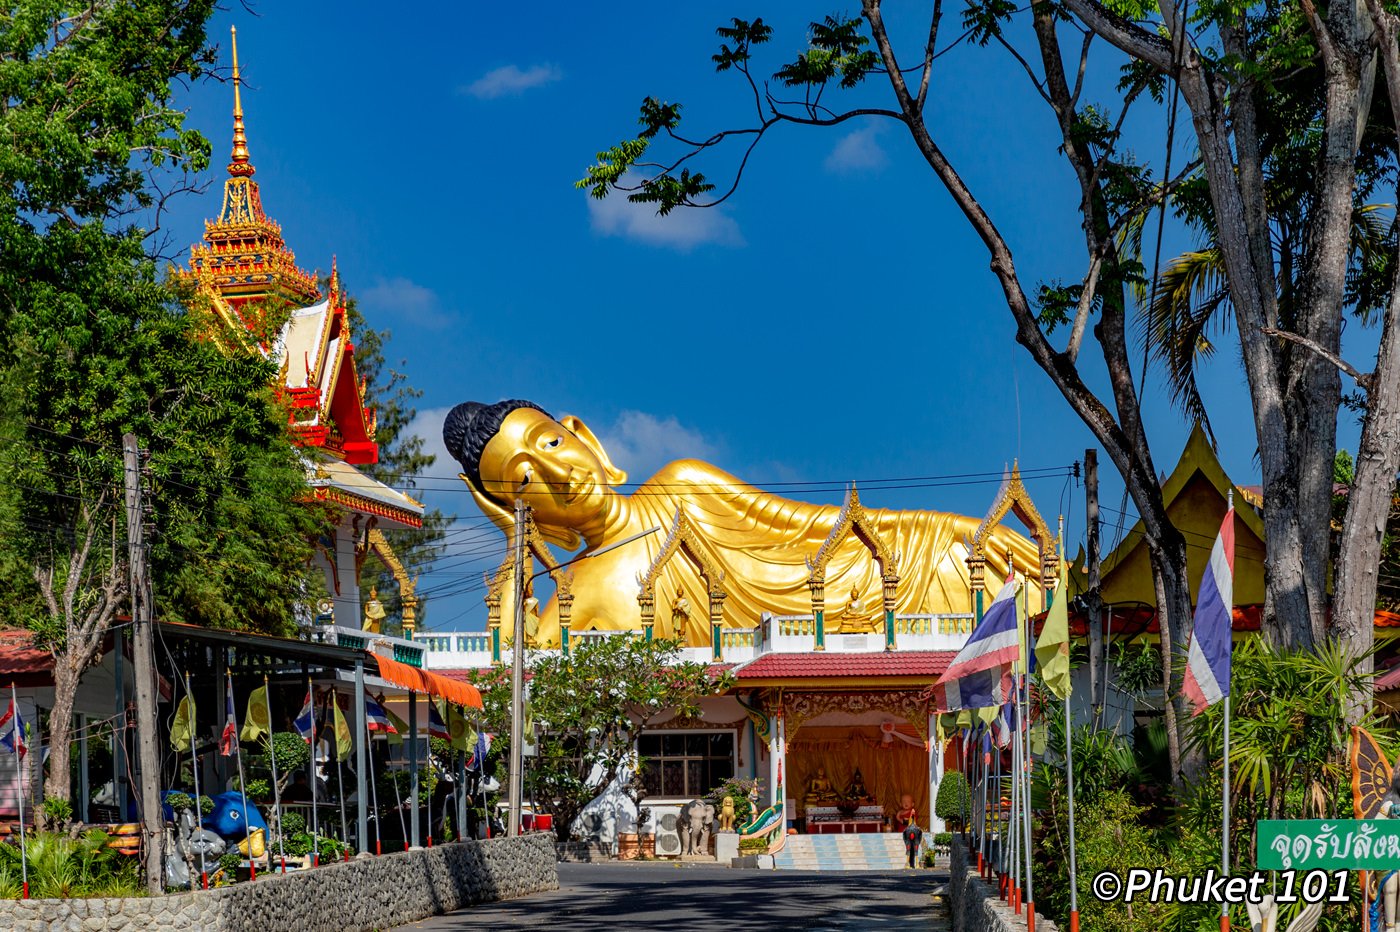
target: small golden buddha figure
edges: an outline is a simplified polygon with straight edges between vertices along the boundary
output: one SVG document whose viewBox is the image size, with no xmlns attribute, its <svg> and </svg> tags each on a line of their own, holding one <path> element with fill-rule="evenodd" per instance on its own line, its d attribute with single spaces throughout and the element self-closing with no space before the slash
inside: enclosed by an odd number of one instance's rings
<svg viewBox="0 0 1400 932">
<path fill-rule="evenodd" d="M 387 616 L 387 612 L 377 597 L 377 588 L 371 588 L 370 598 L 364 607 L 364 616 L 362 624 L 362 630 L 376 634 L 381 633 L 383 619 Z"/>
<path fill-rule="evenodd" d="M 815 775 L 808 778 L 804 800 L 807 808 L 830 805 L 834 804 L 838 798 L 834 788 L 827 777 L 824 767 L 819 767 Z"/>
<path fill-rule="evenodd" d="M 877 614 L 868 612 L 864 602 L 858 589 L 852 588 L 849 601 L 841 617 L 840 633 L 870 633 L 877 629 Z"/>
</svg>

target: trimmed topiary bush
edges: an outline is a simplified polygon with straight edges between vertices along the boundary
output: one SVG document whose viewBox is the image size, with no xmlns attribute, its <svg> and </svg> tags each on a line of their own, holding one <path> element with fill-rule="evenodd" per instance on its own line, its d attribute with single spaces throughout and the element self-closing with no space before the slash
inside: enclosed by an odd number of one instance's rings
<svg viewBox="0 0 1400 932">
<path fill-rule="evenodd" d="M 937 816 L 945 820 L 952 827 L 960 829 L 971 816 L 972 810 L 971 794 L 967 781 L 961 772 L 954 771 L 945 773 L 937 788 L 934 811 Z"/>
</svg>

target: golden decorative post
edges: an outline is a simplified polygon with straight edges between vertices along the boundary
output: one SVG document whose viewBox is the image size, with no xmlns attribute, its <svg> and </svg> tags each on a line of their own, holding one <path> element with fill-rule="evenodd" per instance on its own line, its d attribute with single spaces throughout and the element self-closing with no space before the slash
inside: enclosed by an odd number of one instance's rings
<svg viewBox="0 0 1400 932">
<path fill-rule="evenodd" d="M 894 649 L 894 615 L 898 582 L 897 556 L 878 532 L 875 522 L 862 506 L 855 483 L 851 483 L 832 529 L 813 558 L 807 558 L 815 627 L 816 650 L 824 650 L 824 595 L 825 575 L 828 562 L 847 537 L 853 534 L 869 551 L 880 569 L 882 580 L 882 603 L 884 611 L 887 649 Z"/>
<path fill-rule="evenodd" d="M 677 509 L 668 535 L 657 554 L 645 571 L 637 576 L 639 588 L 637 597 L 643 627 L 649 641 L 653 635 L 655 604 L 655 585 L 666 564 L 679 553 L 683 553 L 696 568 L 705 584 L 709 599 L 709 613 L 712 635 L 712 651 L 718 651 L 719 630 L 722 625 L 722 607 L 726 594 L 723 589 L 724 571 L 716 567 L 698 544 L 700 537 L 683 510 Z"/>
</svg>

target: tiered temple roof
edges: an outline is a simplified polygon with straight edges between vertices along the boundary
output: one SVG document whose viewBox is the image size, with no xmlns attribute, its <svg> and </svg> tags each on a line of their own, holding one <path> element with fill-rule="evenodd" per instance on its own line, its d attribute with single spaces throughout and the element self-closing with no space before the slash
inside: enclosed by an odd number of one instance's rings
<svg viewBox="0 0 1400 932">
<path fill-rule="evenodd" d="M 228 351 L 253 351 L 280 364 L 277 385 L 289 412 L 289 424 L 298 443 L 308 451 L 308 479 L 316 499 L 332 501 L 352 511 L 376 517 L 389 526 L 421 527 L 423 505 L 353 468 L 378 462 L 375 413 L 364 404 L 366 387 L 357 370 L 353 337 L 335 258 L 324 294 L 313 275 L 298 266 L 282 235 L 281 226 L 266 214 L 250 156 L 241 100 L 241 82 L 235 31 L 233 35 L 233 142 L 221 209 L 217 219 L 206 221 L 203 242 L 191 247 L 190 267 L 180 274 L 195 284 L 197 302 L 209 305 L 206 336 Z"/>
<path fill-rule="evenodd" d="M 244 347 L 280 362 L 279 382 L 290 411 L 290 425 L 301 444 L 353 465 L 374 464 L 378 459 L 374 413 L 364 405 L 365 387 L 356 370 L 353 341 L 334 258 L 327 293 L 323 295 L 314 277 L 299 267 L 283 239 L 280 225 L 266 216 L 250 158 L 243 115 L 235 32 L 233 47 L 234 121 L 232 149 L 220 215 L 205 224 L 204 243 L 192 246 L 190 268 L 183 274 L 194 281 L 199 299 L 209 303 L 212 314 L 208 337 L 226 348 Z"/>
</svg>

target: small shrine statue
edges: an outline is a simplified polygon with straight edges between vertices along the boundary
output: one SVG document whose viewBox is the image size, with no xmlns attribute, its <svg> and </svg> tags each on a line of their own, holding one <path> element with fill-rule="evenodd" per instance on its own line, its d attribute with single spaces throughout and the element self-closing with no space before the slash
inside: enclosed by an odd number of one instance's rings
<svg viewBox="0 0 1400 932">
<path fill-rule="evenodd" d="M 858 588 L 852 587 L 850 595 L 850 599 L 842 615 L 840 629 L 841 633 L 869 633 L 875 630 L 875 619 L 873 615 L 867 615 L 867 610 Z"/>
<path fill-rule="evenodd" d="M 1388 760 L 1373 737 L 1362 728 L 1353 727 L 1351 753 L 1354 816 L 1358 819 L 1400 819 L 1400 772 L 1392 769 Z M 1400 869 L 1370 871 L 1366 893 L 1370 900 L 1367 932 L 1400 932 Z"/>
<path fill-rule="evenodd" d="M 837 798 L 834 788 L 826 776 L 824 767 L 819 767 L 816 773 L 808 779 L 805 797 L 805 804 L 807 808 L 834 804 Z"/>
<path fill-rule="evenodd" d="M 1400 869 L 1392 869 L 1385 871 L 1371 871 L 1369 879 L 1370 895 L 1373 902 L 1371 910 L 1371 929 L 1375 932 L 1400 932 Z M 1393 773 L 1390 785 L 1374 817 L 1380 819 L 1400 819 L 1400 771 Z"/>
<path fill-rule="evenodd" d="M 734 832 L 736 828 L 737 816 L 734 798 L 726 794 L 721 801 L 721 810 L 719 816 L 719 831 L 724 832 Z"/>
<path fill-rule="evenodd" d="M 531 595 L 524 600 L 524 606 L 526 646 L 537 640 L 540 619 L 539 610 L 539 600 Z"/>
<path fill-rule="evenodd" d="M 679 637 L 685 636 L 690 615 L 690 604 L 682 592 L 678 590 L 672 602 L 671 609 L 671 630 L 672 636 Z"/>
<path fill-rule="evenodd" d="M 856 768 L 853 774 L 852 780 L 845 797 L 851 800 L 863 802 L 869 800 L 870 798 L 863 781 L 863 777 L 859 768 Z"/>
<path fill-rule="evenodd" d="M 362 630 L 376 634 L 381 633 L 383 619 L 387 616 L 387 612 L 377 597 L 377 588 L 371 588 L 370 598 L 364 607 L 364 616 L 362 626 Z"/>
<path fill-rule="evenodd" d="M 908 825 L 915 820 L 917 813 L 912 795 L 903 793 L 900 798 L 900 807 L 895 814 L 894 827 L 896 831 L 903 832 Z"/>
</svg>

